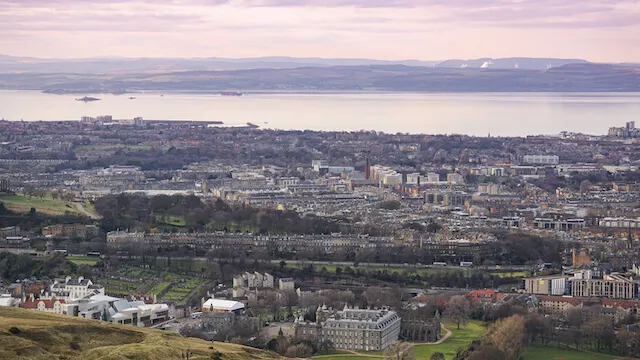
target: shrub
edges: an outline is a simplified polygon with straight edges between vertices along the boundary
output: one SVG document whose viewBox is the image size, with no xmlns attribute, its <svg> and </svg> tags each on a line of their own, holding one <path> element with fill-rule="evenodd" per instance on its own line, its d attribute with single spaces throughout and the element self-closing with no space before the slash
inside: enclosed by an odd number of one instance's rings
<svg viewBox="0 0 640 360">
<path fill-rule="evenodd" d="M 80 350 L 81 347 L 80 346 L 81 337 L 77 335 L 74 335 L 70 343 L 70 349 L 75 350 Z"/>
</svg>

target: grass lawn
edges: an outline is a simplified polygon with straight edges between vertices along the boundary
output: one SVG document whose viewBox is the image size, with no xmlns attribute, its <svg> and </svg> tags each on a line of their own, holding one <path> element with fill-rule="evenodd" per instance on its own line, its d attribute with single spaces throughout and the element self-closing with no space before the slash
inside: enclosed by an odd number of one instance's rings
<svg viewBox="0 0 640 360">
<path fill-rule="evenodd" d="M 168 224 L 166 225 L 178 226 L 182 227 L 186 225 L 185 217 L 183 216 L 164 215 L 166 216 L 159 215 L 155 215 L 155 220 L 161 223 Z"/>
<path fill-rule="evenodd" d="M 20 212 L 29 212 L 31 208 L 35 208 L 37 212 L 52 215 L 63 215 L 68 212 L 73 214 L 85 216 L 80 212 L 79 212 L 75 204 L 59 199 L 55 199 L 55 200 L 48 195 L 41 199 L 37 197 L 29 197 L 21 194 L 15 195 L 0 195 L 0 202 L 4 203 L 7 208 L 13 211 Z"/>
<path fill-rule="evenodd" d="M 419 274 L 422 276 L 437 274 L 445 274 L 454 271 L 462 271 L 465 277 L 470 277 L 474 271 L 485 271 L 483 270 L 451 268 L 418 268 L 410 266 L 404 267 L 391 267 L 369 266 L 361 264 L 356 267 L 351 267 L 354 271 L 358 270 L 371 272 L 378 271 L 386 271 L 389 273 L 397 272 L 399 274 L 404 274 L 405 272 L 409 274 Z M 527 272 L 521 271 L 491 271 L 489 274 L 503 278 L 520 278 L 528 276 Z M 315 272 L 321 272 L 324 267 L 329 274 L 334 274 L 338 267 L 342 268 L 343 274 L 347 266 L 329 265 L 314 265 L 313 267 Z M 303 264 L 291 264 L 287 263 L 286 267 L 292 268 L 301 269 L 309 265 Z"/>
<path fill-rule="evenodd" d="M 563 348 L 558 348 L 554 345 L 547 346 L 535 346 L 526 348 L 523 358 L 527 360 L 611 360 L 619 358 L 617 357 L 605 354 L 597 354 L 582 352 L 581 351 Z"/>
<path fill-rule="evenodd" d="M 68 260 L 77 265 L 85 265 L 92 266 L 96 265 L 99 260 L 100 259 L 95 257 L 79 256 L 67 256 L 67 260 Z"/>
<path fill-rule="evenodd" d="M 371 355 L 382 356 L 384 355 L 384 351 L 370 351 L 360 350 L 356 350 L 356 352 L 365 355 Z"/>
<path fill-rule="evenodd" d="M 150 294 L 158 294 L 165 290 L 166 288 L 170 286 L 171 283 L 169 282 L 159 282 L 154 288 L 149 291 Z"/>
<path fill-rule="evenodd" d="M 528 277 L 530 274 L 528 272 L 520 271 L 515 271 L 513 272 L 490 272 L 491 275 L 497 276 L 501 278 L 508 278 L 506 277 L 515 278 L 521 278 Z"/>
<path fill-rule="evenodd" d="M 315 356 L 332 355 L 338 355 L 351 354 L 347 351 L 341 350 L 328 350 L 330 351 L 324 352 L 324 351 L 320 353 L 316 353 Z"/>
<path fill-rule="evenodd" d="M 484 334 L 486 329 L 482 322 L 478 321 L 470 321 L 466 327 L 462 327 L 459 331 L 454 324 L 446 324 L 447 329 L 451 330 L 452 334 L 447 340 L 439 344 L 416 344 L 413 349 L 416 359 L 429 359 L 434 352 L 442 352 L 447 360 L 454 358 L 458 348 L 466 349 L 472 341 L 478 339 Z M 527 356 L 526 360 L 530 360 Z"/>
</svg>

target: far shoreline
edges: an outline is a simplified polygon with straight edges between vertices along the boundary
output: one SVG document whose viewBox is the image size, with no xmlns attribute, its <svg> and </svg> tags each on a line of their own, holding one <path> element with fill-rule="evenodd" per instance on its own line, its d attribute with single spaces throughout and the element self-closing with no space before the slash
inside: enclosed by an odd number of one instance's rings
<svg viewBox="0 0 640 360">
<path fill-rule="evenodd" d="M 57 93 L 47 92 L 42 89 L 0 89 L 0 92 L 36 92 L 41 94 L 62 96 L 95 95 L 127 96 L 133 94 L 155 94 L 159 95 L 184 94 L 216 95 L 221 97 L 230 98 L 241 98 L 245 96 L 258 95 L 459 95 L 490 94 L 539 95 L 569 95 L 576 96 L 582 94 L 590 96 L 640 96 L 640 91 L 546 91 L 538 91 L 534 90 L 530 91 L 477 91 L 473 90 L 465 91 L 430 91 L 408 90 L 404 91 L 394 90 L 379 90 L 375 89 L 353 90 L 255 90 L 248 89 L 244 90 L 233 90 L 242 93 L 242 96 L 224 96 L 220 95 L 221 90 L 200 90 L 196 89 L 170 90 L 133 90 L 124 92 L 102 91 L 77 91 L 73 90 L 63 93 Z"/>
</svg>

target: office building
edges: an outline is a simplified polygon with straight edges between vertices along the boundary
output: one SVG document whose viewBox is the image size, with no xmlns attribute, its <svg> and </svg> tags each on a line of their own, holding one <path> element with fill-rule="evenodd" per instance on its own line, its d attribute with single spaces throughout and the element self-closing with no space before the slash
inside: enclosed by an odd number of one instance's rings
<svg viewBox="0 0 640 360">
<path fill-rule="evenodd" d="M 638 282 L 637 282 L 630 278 L 625 277 L 619 274 L 613 274 L 609 275 L 605 275 L 602 279 L 587 278 L 579 279 L 572 279 L 571 283 L 572 295 L 575 297 L 601 297 L 613 299 L 635 299 L 638 295 Z"/>
</svg>

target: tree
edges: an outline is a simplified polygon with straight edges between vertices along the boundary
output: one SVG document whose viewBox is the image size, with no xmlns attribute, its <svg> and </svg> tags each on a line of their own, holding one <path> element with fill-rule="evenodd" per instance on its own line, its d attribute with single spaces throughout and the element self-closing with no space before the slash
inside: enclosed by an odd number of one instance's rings
<svg viewBox="0 0 640 360">
<path fill-rule="evenodd" d="M 576 328 L 580 328 L 582 321 L 583 316 L 582 311 L 580 308 L 573 308 L 567 311 L 567 315 L 566 317 L 568 326 Z"/>
<path fill-rule="evenodd" d="M 318 353 L 320 353 L 324 352 L 329 355 L 329 351 L 335 349 L 334 344 L 330 341 L 332 340 L 324 339 L 319 342 L 317 348 L 318 346 Z"/>
<path fill-rule="evenodd" d="M 379 204 L 379 208 L 385 210 L 397 210 L 401 208 L 403 206 L 402 205 L 399 201 L 395 200 L 386 200 L 388 201 L 384 201 Z"/>
<path fill-rule="evenodd" d="M 456 324 L 459 330 L 461 325 L 465 325 L 468 321 L 470 310 L 470 304 L 466 297 L 458 295 L 459 296 L 453 296 L 449 301 L 447 307 L 445 311 L 445 316 L 450 320 Z"/>
<path fill-rule="evenodd" d="M 304 343 L 300 343 L 300 344 L 289 346 L 286 350 L 285 355 L 286 357 L 305 358 L 309 358 L 313 354 L 313 350 L 312 347 Z"/>
<path fill-rule="evenodd" d="M 598 351 L 602 350 L 605 347 L 611 351 L 615 337 L 614 327 L 612 321 L 604 317 L 600 317 L 583 325 L 584 332 L 583 332 L 590 344 Z"/>
<path fill-rule="evenodd" d="M 541 315 L 535 314 L 526 317 L 525 328 L 526 336 L 528 344 L 531 345 L 535 342 L 536 338 L 540 337 L 541 341 L 545 343 L 549 341 L 552 335 L 553 327 L 549 318 Z"/>
<path fill-rule="evenodd" d="M 586 194 L 589 190 L 591 188 L 592 184 L 589 180 L 584 180 L 580 183 L 579 188 L 580 194 L 582 195 Z"/>
<path fill-rule="evenodd" d="M 445 360 L 445 357 L 443 353 L 439 352 L 436 352 L 431 355 L 430 360 Z"/>
<path fill-rule="evenodd" d="M 503 352 L 506 356 L 506 360 L 517 360 L 519 357 L 523 347 L 524 334 L 525 330 L 525 320 L 523 316 L 519 315 L 515 315 L 508 318 L 499 320 L 490 326 L 487 332 L 489 338 L 496 348 Z"/>
<path fill-rule="evenodd" d="M 414 360 L 415 358 L 412 352 L 411 345 L 407 343 L 400 342 L 398 341 L 389 346 L 385 352 L 384 357 L 385 360 Z"/>
<path fill-rule="evenodd" d="M 292 316 L 292 307 L 297 305 L 298 303 L 298 297 L 297 293 L 293 290 L 284 290 L 279 293 L 280 297 L 279 299 L 282 306 L 286 307 L 288 312 L 289 316 Z"/>
<path fill-rule="evenodd" d="M 442 229 L 442 227 L 439 223 L 435 222 L 431 222 L 427 225 L 426 230 L 426 231 L 432 233 L 436 233 Z"/>
</svg>

